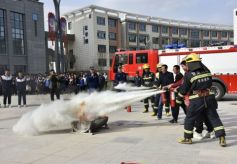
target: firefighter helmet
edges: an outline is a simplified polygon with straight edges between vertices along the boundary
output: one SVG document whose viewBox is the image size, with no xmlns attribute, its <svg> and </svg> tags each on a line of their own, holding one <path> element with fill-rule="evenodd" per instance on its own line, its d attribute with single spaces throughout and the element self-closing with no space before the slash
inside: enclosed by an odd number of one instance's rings
<svg viewBox="0 0 237 164">
<path fill-rule="evenodd" d="M 157 68 L 161 68 L 163 64 L 162 63 L 158 63 L 157 66 Z"/>
<path fill-rule="evenodd" d="M 195 53 L 192 53 L 188 55 L 183 59 L 184 61 L 185 59 L 186 63 L 196 62 L 200 62 L 201 60 L 200 56 L 199 55 Z"/>
<path fill-rule="evenodd" d="M 149 69 L 150 67 L 150 65 L 148 64 L 144 64 L 143 67 L 143 69 Z"/>
</svg>

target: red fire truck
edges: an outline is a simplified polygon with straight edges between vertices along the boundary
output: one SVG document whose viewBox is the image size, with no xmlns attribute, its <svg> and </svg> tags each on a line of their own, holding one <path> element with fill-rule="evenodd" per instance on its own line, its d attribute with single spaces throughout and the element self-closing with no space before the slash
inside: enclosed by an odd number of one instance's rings
<svg viewBox="0 0 237 164">
<path fill-rule="evenodd" d="M 136 71 L 139 71 L 139 74 L 142 75 L 142 65 L 146 63 L 150 65 L 150 70 L 155 73 L 156 71 L 156 67 L 157 63 L 167 64 L 169 68 L 169 71 L 173 71 L 172 70 L 173 65 L 179 64 L 184 56 L 191 53 L 195 53 L 199 54 L 202 59 L 203 63 L 208 66 L 211 71 L 213 75 L 213 83 L 212 90 L 215 94 L 218 101 L 227 93 L 237 93 L 237 46 L 216 46 L 212 47 L 187 48 L 176 49 L 154 50 L 121 51 L 117 52 L 116 53 L 113 59 L 111 69 L 110 67 L 109 74 L 110 80 L 114 80 L 115 74 L 119 65 L 122 65 L 125 73 L 127 73 L 129 79 L 131 80 L 134 78 Z"/>
</svg>

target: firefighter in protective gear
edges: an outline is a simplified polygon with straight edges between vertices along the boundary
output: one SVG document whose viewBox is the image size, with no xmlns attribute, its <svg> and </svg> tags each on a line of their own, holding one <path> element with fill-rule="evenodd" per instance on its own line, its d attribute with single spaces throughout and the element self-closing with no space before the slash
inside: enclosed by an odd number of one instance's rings
<svg viewBox="0 0 237 164">
<path fill-rule="evenodd" d="M 155 77 L 154 73 L 150 72 L 150 68 L 149 64 L 144 64 L 143 67 L 142 83 L 143 86 L 148 87 L 153 87 L 155 79 Z M 149 110 L 148 111 L 149 106 L 149 102 L 148 100 L 150 99 L 153 110 L 153 112 L 155 112 L 154 105 L 154 96 L 151 96 L 151 97 L 144 99 L 144 105 L 145 109 L 144 109 L 143 113 L 147 113 Z"/>
<path fill-rule="evenodd" d="M 187 144 L 192 144 L 193 132 L 194 125 L 196 120 L 201 116 L 199 115 L 205 114 L 208 118 L 212 125 L 214 129 L 216 137 L 218 137 L 220 146 L 226 146 L 225 133 L 224 127 L 221 121 L 217 112 L 217 102 L 213 93 L 209 92 L 212 85 L 212 76 L 208 68 L 201 62 L 201 58 L 196 54 L 192 53 L 185 58 L 187 65 L 189 71 L 185 75 L 183 84 L 180 86 L 178 96 L 176 102 L 179 103 L 183 100 L 184 95 L 185 95 L 189 92 L 190 96 L 189 97 L 190 103 L 185 120 L 184 127 L 184 138 L 180 139 L 178 143 Z"/>
</svg>

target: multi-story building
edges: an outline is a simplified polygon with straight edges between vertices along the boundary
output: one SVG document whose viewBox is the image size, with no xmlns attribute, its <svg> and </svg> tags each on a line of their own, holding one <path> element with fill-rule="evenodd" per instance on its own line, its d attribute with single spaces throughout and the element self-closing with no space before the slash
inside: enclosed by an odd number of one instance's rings
<svg viewBox="0 0 237 164">
<path fill-rule="evenodd" d="M 112 57 L 111 55 L 115 52 L 117 48 L 121 47 L 121 25 L 119 17 L 119 12 L 113 12 L 112 10 L 108 11 L 92 6 L 88 7 L 65 14 L 68 22 L 68 34 L 75 34 L 75 42 L 68 46 L 69 52 L 75 54 L 76 59 L 75 70 L 88 70 L 89 66 L 94 66 L 101 70 L 105 70 L 109 69 L 109 64 Z"/>
<path fill-rule="evenodd" d="M 0 63 L 0 74 L 3 73 L 4 69 L 8 68 L 14 73 L 21 71 L 32 73 L 40 73 L 45 72 L 46 68 L 46 59 L 45 40 L 44 23 L 43 4 L 37 0 L 0 0 Z"/>
<path fill-rule="evenodd" d="M 237 45 L 237 10 L 236 8 L 233 12 L 234 24 L 234 44 Z"/>
<path fill-rule="evenodd" d="M 207 46 L 218 43 L 224 45 L 233 44 L 233 27 L 231 26 L 190 22 L 166 19 L 130 13 L 92 5 L 87 7 L 64 14 L 68 22 L 68 34 L 75 34 L 75 42 L 68 47 L 76 56 L 75 70 L 81 70 L 88 69 L 89 66 L 94 66 L 104 70 L 108 70 L 112 56 L 116 49 L 117 48 L 136 50 L 137 49 L 162 49 L 165 45 L 172 44 L 183 44 L 187 47 L 194 47 Z"/>
</svg>

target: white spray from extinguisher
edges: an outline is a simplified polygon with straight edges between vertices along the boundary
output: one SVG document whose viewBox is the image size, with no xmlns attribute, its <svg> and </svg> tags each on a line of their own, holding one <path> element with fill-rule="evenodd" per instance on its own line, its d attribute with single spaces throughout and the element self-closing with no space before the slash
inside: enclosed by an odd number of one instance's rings
<svg viewBox="0 0 237 164">
<path fill-rule="evenodd" d="M 78 120 L 77 113 L 81 110 L 80 107 L 82 103 L 84 110 L 87 119 L 91 121 L 98 117 L 112 112 L 123 108 L 134 103 L 152 95 L 161 93 L 164 91 L 159 91 L 155 89 L 143 90 L 138 90 L 134 87 L 126 86 L 127 89 L 131 91 L 127 92 L 119 92 L 107 91 L 98 93 L 96 92 L 92 94 L 80 94 L 74 97 L 69 101 L 64 101 L 62 100 L 56 101 L 50 104 L 46 104 L 42 105 L 35 110 L 27 113 L 23 115 L 19 121 L 14 125 L 13 130 L 16 134 L 27 136 L 32 135 L 38 135 L 43 132 L 47 131 L 59 126 L 66 125 L 70 125 L 71 121 Z"/>
</svg>

